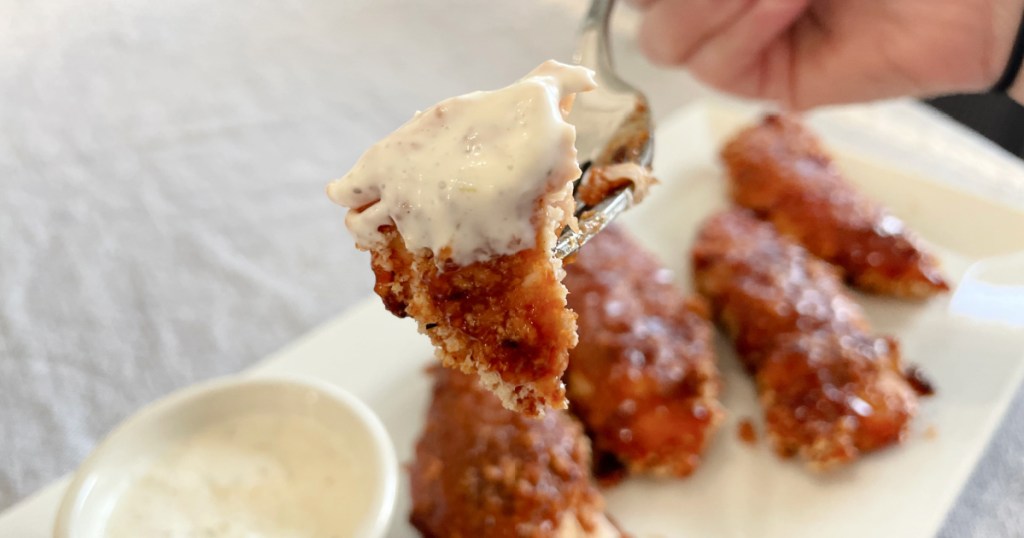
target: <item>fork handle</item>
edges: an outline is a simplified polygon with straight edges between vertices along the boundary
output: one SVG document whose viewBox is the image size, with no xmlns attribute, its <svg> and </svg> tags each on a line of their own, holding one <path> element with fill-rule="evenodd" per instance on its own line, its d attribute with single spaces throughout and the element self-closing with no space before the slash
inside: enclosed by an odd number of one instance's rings
<svg viewBox="0 0 1024 538">
<path fill-rule="evenodd" d="M 609 22 L 615 0 L 592 0 L 591 4 L 582 24 L 579 34 L 578 47 L 573 57 L 575 63 L 593 69 L 599 78 L 603 78 L 614 72 L 612 64 L 609 35 Z"/>
</svg>

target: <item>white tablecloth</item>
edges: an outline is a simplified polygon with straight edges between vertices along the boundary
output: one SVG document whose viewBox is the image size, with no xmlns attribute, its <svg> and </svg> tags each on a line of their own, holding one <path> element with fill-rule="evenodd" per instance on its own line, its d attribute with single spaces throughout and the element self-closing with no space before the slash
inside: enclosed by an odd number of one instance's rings
<svg viewBox="0 0 1024 538">
<path fill-rule="evenodd" d="M 344 172 L 366 146 L 408 118 L 413 110 L 455 93 L 503 85 L 548 57 L 568 58 L 582 2 L 570 0 L 469 1 L 361 0 L 202 1 L 86 0 L 0 0 L 0 510 L 73 468 L 105 433 L 143 403 L 196 380 L 238 371 L 368 294 L 371 280 L 365 257 L 355 252 L 342 226 L 342 210 L 329 204 L 322 191 L 327 180 Z M 946 523 L 943 536 L 1020 536 L 1024 528 L 1024 398 L 1020 397 Z M 703 92 L 681 72 L 659 72 L 641 62 L 631 42 L 619 41 L 621 69 L 648 92 L 658 117 Z M 632 19 L 625 11 L 618 23 L 627 31 Z"/>
</svg>

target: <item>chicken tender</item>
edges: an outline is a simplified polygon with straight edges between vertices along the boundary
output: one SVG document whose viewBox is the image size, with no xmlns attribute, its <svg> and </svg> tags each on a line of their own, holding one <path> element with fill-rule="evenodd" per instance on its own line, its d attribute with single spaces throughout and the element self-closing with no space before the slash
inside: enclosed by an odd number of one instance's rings
<svg viewBox="0 0 1024 538">
<path fill-rule="evenodd" d="M 765 417 L 769 441 L 781 457 L 799 455 L 816 468 L 855 460 L 860 454 L 900 442 L 918 406 L 918 395 L 903 368 L 895 339 L 874 336 L 863 312 L 846 292 L 836 270 L 743 209 L 713 215 L 701 228 L 691 256 L 697 289 L 708 298 L 715 316 L 734 340 L 738 355 L 755 378 Z"/>
<path fill-rule="evenodd" d="M 687 298 L 672 281 L 672 274 L 620 228 L 612 225 L 580 250 L 573 264 L 569 264 L 564 282 L 569 290 L 569 305 L 578 315 L 579 345 L 571 352 L 567 376 L 567 389 L 571 410 L 582 420 L 591 436 L 603 479 L 614 479 L 619 468 L 631 472 L 686 477 L 699 466 L 702 453 L 724 415 L 718 399 L 720 381 L 713 354 L 712 329 L 704 302 L 697 298 Z"/>
<path fill-rule="evenodd" d="M 576 225 L 572 182 L 581 175 L 575 148 L 575 128 L 565 120 L 576 94 L 596 87 L 591 70 L 549 60 L 506 88 L 452 97 L 432 106 L 368 149 L 345 176 L 328 184 L 328 197 L 349 210 L 344 220 L 359 249 L 370 252 L 376 291 L 392 314 L 415 319 L 421 332 L 429 337 L 442 364 L 477 376 L 509 409 L 536 416 L 548 407 L 565 408 L 566 400 L 562 380 L 570 349 L 576 344 L 575 315 L 567 309 L 561 260 L 552 251 L 563 228 Z"/>
<path fill-rule="evenodd" d="M 412 501 L 411 522 L 425 538 L 617 538 L 623 536 L 604 514 L 604 501 L 592 478 L 590 445 L 580 425 L 564 411 L 548 410 L 542 418 L 530 418 L 505 409 L 498 398 L 481 387 L 475 378 L 452 370 L 435 368 L 433 398 L 410 470 Z"/>
<path fill-rule="evenodd" d="M 724 147 L 722 156 L 729 173 L 731 195 L 734 202 L 753 211 L 773 223 L 781 233 L 794 239 L 815 255 L 839 267 L 848 281 L 866 291 L 906 298 L 923 298 L 949 289 L 940 271 L 937 260 L 899 219 L 858 191 L 846 181 L 814 134 L 794 118 L 770 114 L 761 124 L 742 131 Z"/>
</svg>

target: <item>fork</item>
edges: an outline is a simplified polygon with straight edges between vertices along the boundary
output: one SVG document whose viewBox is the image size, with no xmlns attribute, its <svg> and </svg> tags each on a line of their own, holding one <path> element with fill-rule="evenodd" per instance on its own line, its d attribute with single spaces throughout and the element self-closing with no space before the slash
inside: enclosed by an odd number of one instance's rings
<svg viewBox="0 0 1024 538">
<path fill-rule="evenodd" d="M 645 95 L 621 79 L 614 70 L 609 41 L 609 19 L 614 6 L 614 0 L 593 0 L 581 27 L 577 51 L 573 58 L 574 62 L 594 71 L 598 88 L 592 91 L 578 94 L 568 119 L 577 129 L 576 145 L 583 174 L 574 184 L 574 195 L 588 179 L 595 166 L 632 162 L 649 169 L 653 156 L 652 124 Z M 633 186 L 629 185 L 612 192 L 594 206 L 587 206 L 577 197 L 576 215 L 579 225 L 577 230 L 567 227 L 560 235 L 554 249 L 555 255 L 562 260 L 569 257 L 622 213 L 634 205 Z"/>
</svg>

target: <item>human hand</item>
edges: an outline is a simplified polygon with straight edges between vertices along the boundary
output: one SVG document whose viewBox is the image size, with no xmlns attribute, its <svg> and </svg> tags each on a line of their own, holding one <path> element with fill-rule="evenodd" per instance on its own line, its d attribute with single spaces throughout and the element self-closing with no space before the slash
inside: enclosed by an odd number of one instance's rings
<svg viewBox="0 0 1024 538">
<path fill-rule="evenodd" d="M 1023 0 L 632 0 L 644 13 L 638 41 L 646 54 L 655 63 L 684 66 L 705 82 L 724 91 L 747 97 L 773 100 L 785 107 L 798 110 L 825 104 L 861 101 L 904 95 L 926 96 L 954 92 L 982 91 L 992 86 L 1001 75 L 1010 53 L 1024 9 Z M 1024 97 L 1024 82 L 1020 81 L 1010 92 L 1020 103 Z"/>
</svg>

